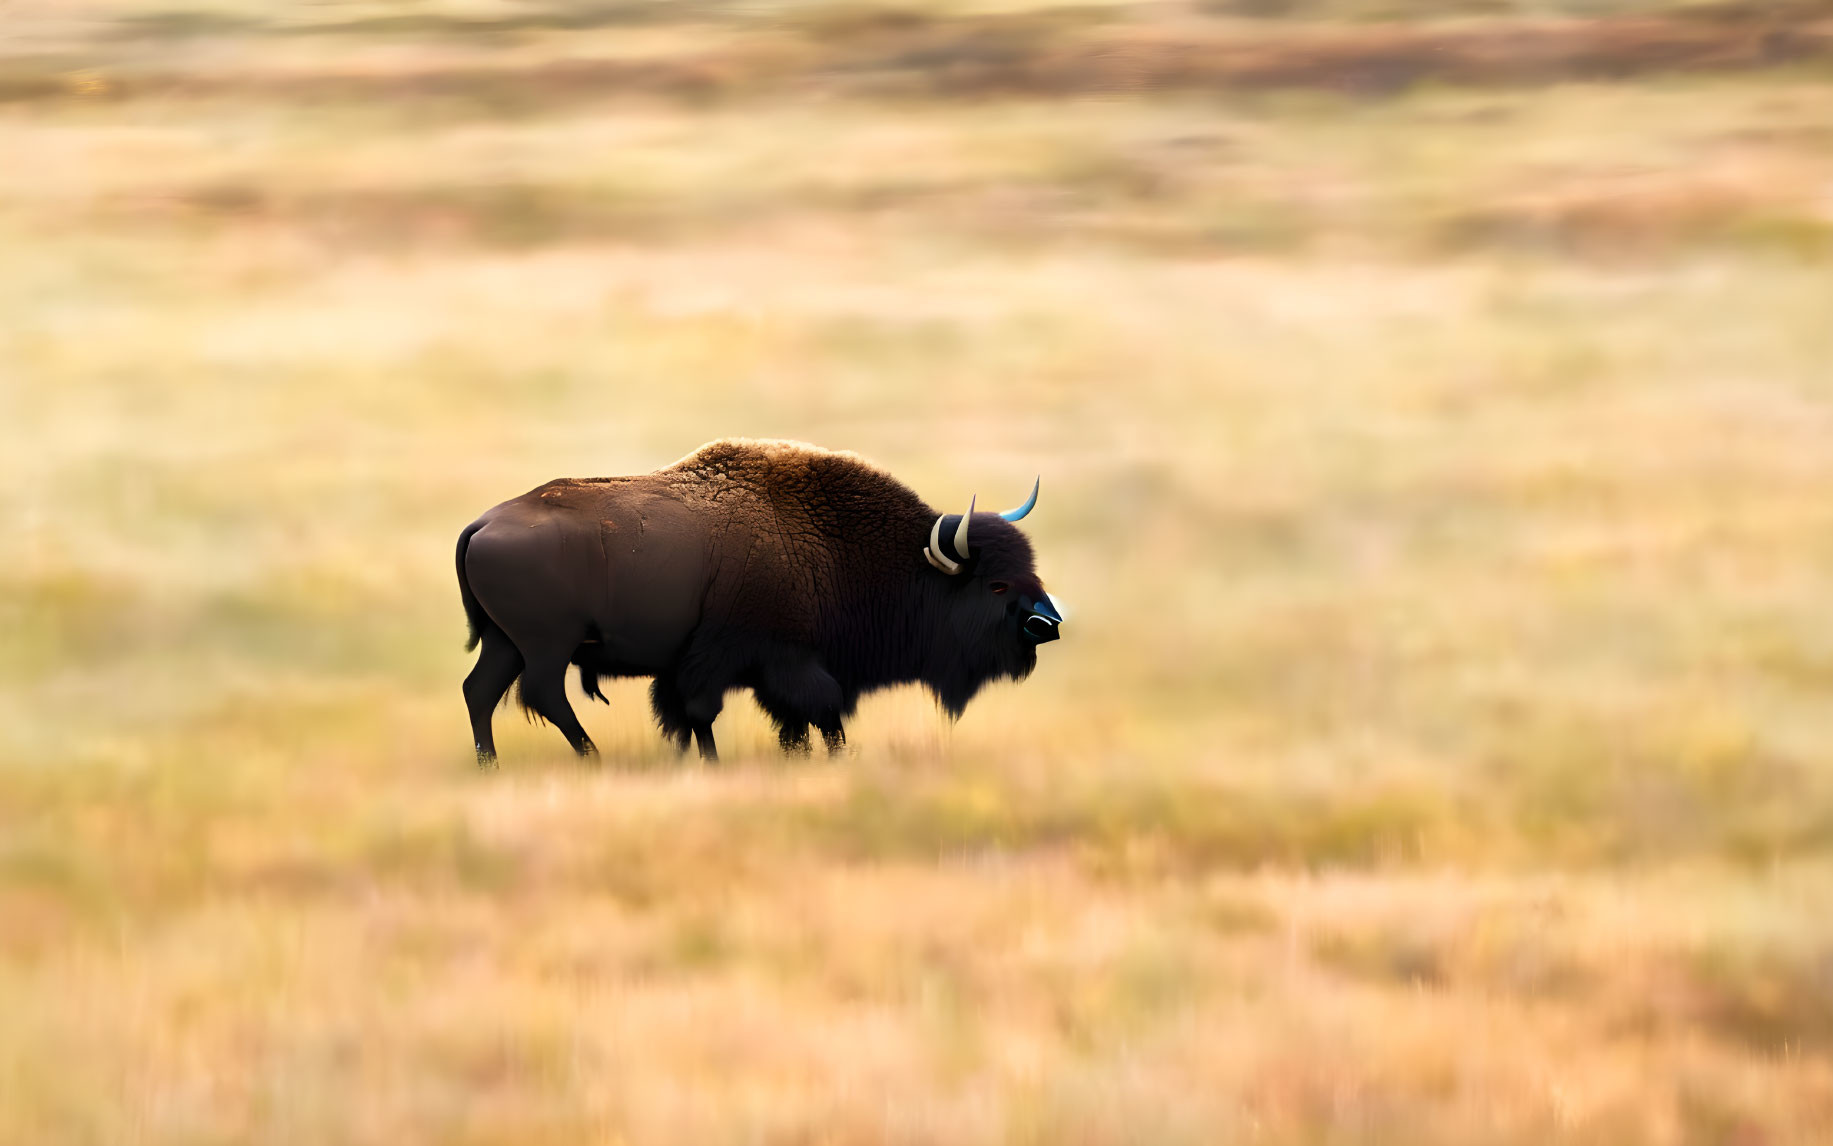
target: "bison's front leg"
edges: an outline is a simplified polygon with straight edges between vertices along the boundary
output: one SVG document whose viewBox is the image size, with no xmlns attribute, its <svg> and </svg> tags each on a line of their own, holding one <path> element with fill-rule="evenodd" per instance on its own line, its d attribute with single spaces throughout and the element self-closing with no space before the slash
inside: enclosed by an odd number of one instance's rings
<svg viewBox="0 0 1833 1146">
<path fill-rule="evenodd" d="M 705 691 L 687 698 L 684 707 L 701 758 L 708 762 L 717 762 L 718 756 L 711 726 L 723 707 L 723 689 Z"/>
<path fill-rule="evenodd" d="M 717 763 L 718 755 L 713 736 L 711 722 L 694 724 L 693 733 L 701 758 L 705 761 L 711 763 Z"/>
<path fill-rule="evenodd" d="M 657 676 L 652 682 L 650 692 L 652 712 L 665 739 L 679 752 L 686 752 L 691 735 L 691 729 L 685 710 L 685 704 L 674 684 L 672 677 L 665 674 Z"/>
<path fill-rule="evenodd" d="M 806 754 L 810 751 L 809 719 L 790 702 L 763 689 L 754 689 L 755 699 L 776 728 L 780 747 L 785 753 Z"/>
<path fill-rule="evenodd" d="M 765 666 L 760 686 L 755 690 L 761 705 L 777 724 L 780 740 L 785 750 L 807 752 L 809 748 L 808 726 L 812 722 L 820 732 L 831 754 L 845 744 L 840 714 L 847 705 L 844 691 L 836 679 L 813 657 L 804 652 L 782 657 Z"/>
<path fill-rule="evenodd" d="M 806 755 L 811 751 L 811 743 L 808 725 L 804 722 L 798 729 L 782 725 L 778 730 L 780 749 L 786 753 Z"/>
<path fill-rule="evenodd" d="M 684 694 L 679 677 L 665 672 L 656 677 L 651 688 L 652 710 L 665 737 L 680 751 L 686 751 L 690 737 L 698 744 L 701 757 L 709 761 L 717 761 L 717 752 L 711 726 L 723 705 L 723 689 L 701 691 L 691 696 Z"/>
</svg>

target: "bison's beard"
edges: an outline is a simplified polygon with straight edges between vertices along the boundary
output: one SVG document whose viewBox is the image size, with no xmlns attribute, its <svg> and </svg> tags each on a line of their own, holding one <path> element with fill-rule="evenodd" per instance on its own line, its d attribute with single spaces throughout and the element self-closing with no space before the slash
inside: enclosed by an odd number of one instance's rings
<svg viewBox="0 0 1833 1146">
<path fill-rule="evenodd" d="M 1001 679 L 1022 681 L 1036 668 L 1037 647 L 1011 627 L 1003 617 L 991 624 L 975 626 L 970 633 L 955 632 L 956 643 L 938 659 L 942 669 L 925 682 L 951 717 L 958 718 L 977 693 L 988 684 Z"/>
</svg>

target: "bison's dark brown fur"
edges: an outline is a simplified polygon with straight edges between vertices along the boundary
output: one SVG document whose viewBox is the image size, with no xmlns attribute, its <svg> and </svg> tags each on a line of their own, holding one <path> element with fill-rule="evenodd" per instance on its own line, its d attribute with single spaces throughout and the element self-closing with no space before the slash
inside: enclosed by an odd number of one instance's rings
<svg viewBox="0 0 1833 1146">
<path fill-rule="evenodd" d="M 457 576 L 479 661 L 463 685 L 479 759 L 494 758 L 491 712 L 519 676 L 524 707 L 554 724 L 581 754 L 595 750 L 565 696 L 564 671 L 577 664 L 586 693 L 603 699 L 598 680 L 606 676 L 651 676 L 653 709 L 664 734 L 683 750 L 692 734 L 706 757 L 715 754 L 711 726 L 729 689 L 748 686 L 776 726 L 784 748 L 806 748 L 811 723 L 832 748 L 844 742 L 843 722 L 864 692 L 901 683 L 922 683 L 953 716 L 991 679 L 1025 677 L 1035 665 L 1035 640 L 1021 626 L 1050 610 L 1027 540 L 998 514 L 973 513 L 969 554 L 958 576 L 943 573 L 922 555 L 939 514 L 903 484 L 855 455 L 779 441 L 721 440 L 654 474 L 551 482 L 490 510 L 462 531 L 457 548 Z"/>
</svg>

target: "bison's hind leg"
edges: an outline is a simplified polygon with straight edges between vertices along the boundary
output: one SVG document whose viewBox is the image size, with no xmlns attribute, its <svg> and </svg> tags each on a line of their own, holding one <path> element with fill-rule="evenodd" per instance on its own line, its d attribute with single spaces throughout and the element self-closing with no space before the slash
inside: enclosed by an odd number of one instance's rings
<svg viewBox="0 0 1833 1146">
<path fill-rule="evenodd" d="M 596 748 L 577 718 L 566 695 L 565 676 L 569 661 L 564 655 L 552 655 L 529 659 L 521 676 L 520 699 L 527 709 L 556 727 L 580 756 L 596 756 Z"/>
<path fill-rule="evenodd" d="M 463 691 L 473 732 L 475 749 L 480 766 L 487 766 L 496 760 L 491 713 L 524 669 L 523 655 L 501 629 L 491 625 L 481 630 L 481 649 L 475 666 L 464 682 Z"/>
</svg>

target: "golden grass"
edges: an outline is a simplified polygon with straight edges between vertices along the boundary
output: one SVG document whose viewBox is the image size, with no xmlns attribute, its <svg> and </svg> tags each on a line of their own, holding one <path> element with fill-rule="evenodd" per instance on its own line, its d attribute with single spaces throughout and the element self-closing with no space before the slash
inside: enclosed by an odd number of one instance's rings
<svg viewBox="0 0 1833 1146">
<path fill-rule="evenodd" d="M 1825 268 L 1833 126 L 1821 81 L 1780 73 L 1354 99 L 1323 95 L 882 104 L 787 97 L 703 107 L 624 101 L 298 103 L 260 87 L 144 98 L 80 87 L 0 113 L 0 1142 L 1814 1143 L 1833 1122 L 1833 793 L 1829 741 L 1833 296 Z M 870 698 L 843 759 L 784 760 L 746 698 L 721 717 L 718 770 L 666 753 L 633 682 L 582 713 L 605 758 L 583 768 L 552 731 L 501 713 L 501 770 L 471 767 L 451 544 L 478 510 L 553 476 L 642 471 L 725 433 L 790 436 L 866 452 L 943 504 L 1045 481 L 1030 533 L 1073 621 L 1029 683 L 993 690 L 953 728 L 916 692 Z M 278 35 L 250 4 L 208 7 L 229 22 L 177 36 L 171 12 L 97 4 L 22 7 L 15 42 L 58 46 L 53 75 L 112 74 L 111 53 L 180 51 L 161 66 L 209 72 L 211 37 L 230 37 L 250 75 L 359 56 L 380 75 L 455 53 L 528 64 L 628 27 L 640 50 L 669 53 L 755 33 L 756 12 L 621 25 L 483 28 L 516 10 L 351 6 L 335 35 Z M 844 39 L 847 13 L 780 10 L 781 21 Z"/>
</svg>

